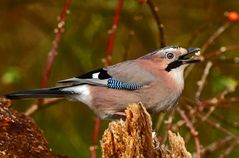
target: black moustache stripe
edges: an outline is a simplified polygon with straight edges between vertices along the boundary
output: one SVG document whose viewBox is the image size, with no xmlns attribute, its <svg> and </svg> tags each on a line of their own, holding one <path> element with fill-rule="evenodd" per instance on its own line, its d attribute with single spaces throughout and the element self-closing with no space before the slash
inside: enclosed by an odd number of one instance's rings
<svg viewBox="0 0 239 158">
<path fill-rule="evenodd" d="M 176 68 L 184 64 L 183 63 L 183 62 L 179 60 L 175 60 L 177 61 L 174 61 L 169 64 L 168 65 L 165 69 L 166 71 L 170 72 L 171 70 Z"/>
</svg>

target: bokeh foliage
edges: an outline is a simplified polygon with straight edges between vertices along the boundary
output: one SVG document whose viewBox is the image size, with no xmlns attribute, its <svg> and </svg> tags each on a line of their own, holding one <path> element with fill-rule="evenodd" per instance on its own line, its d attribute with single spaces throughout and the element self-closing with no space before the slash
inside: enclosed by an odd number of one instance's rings
<svg viewBox="0 0 239 158">
<path fill-rule="evenodd" d="M 54 35 L 54 29 L 57 24 L 57 18 L 64 4 L 64 0 L 52 1 L 28 0 L 23 1 L 17 0 L 1 0 L 0 5 L 0 53 L 1 57 L 0 72 L 0 79 L 1 93 L 6 93 L 12 91 L 39 87 L 47 57 Z M 54 86 L 56 81 L 74 76 L 96 68 L 102 67 L 107 45 L 108 31 L 111 26 L 116 0 L 106 1 L 91 0 L 89 1 L 73 1 L 70 8 L 70 15 L 67 17 L 65 29 L 58 51 L 49 82 L 49 86 Z M 234 0 L 220 1 L 212 0 L 190 1 L 182 0 L 168 0 L 157 1 L 153 1 L 158 8 L 161 20 L 165 26 L 166 41 L 168 45 L 175 45 L 186 46 L 193 33 L 204 26 L 205 28 L 190 47 L 200 47 L 217 28 L 227 20 L 224 16 L 224 12 L 232 10 L 239 11 L 238 7 L 239 3 Z M 50 145 L 54 152 L 72 157 L 89 157 L 89 148 L 92 143 L 92 139 L 94 122 L 94 114 L 83 103 L 63 101 L 36 112 L 33 116 L 35 120 L 44 133 L 48 140 Z M 154 19 L 147 5 L 145 4 L 140 4 L 136 1 L 124 1 L 123 10 L 122 10 L 111 63 L 113 64 L 123 60 L 136 58 L 156 49 L 160 47 L 157 27 Z M 233 86 L 238 80 L 239 75 L 238 70 L 238 65 L 234 63 L 220 61 L 215 63 L 206 83 L 206 87 L 202 94 L 202 99 L 209 98 L 215 96 L 229 86 Z M 196 83 L 200 78 L 206 63 L 201 63 L 196 65 L 186 79 L 186 87 L 183 95 L 193 100 L 197 87 Z M 220 47 L 239 43 L 239 25 L 235 24 L 228 29 L 217 41 L 215 41 L 208 51 L 216 49 Z M 207 144 L 221 136 L 221 134 L 210 129 L 203 123 L 198 123 L 197 128 L 200 132 L 200 136 L 203 146 Z M 14 108 L 18 110 L 23 111 L 35 101 L 24 101 L 14 101 Z M 236 112 L 219 109 L 217 112 L 222 114 L 235 121 L 239 121 L 238 112 Z M 238 56 L 238 50 L 229 52 L 224 56 L 228 58 Z M 108 121 L 104 121 L 101 130 L 101 135 L 107 125 Z M 233 151 L 232 156 L 237 157 L 239 152 Z M 239 90 L 238 89 L 231 95 L 238 96 Z M 215 56 L 215 60 L 223 57 Z M 233 131 L 238 135 L 239 131 Z M 185 132 L 183 129 L 179 132 Z M 193 142 L 191 146 L 193 151 Z M 239 106 L 237 102 L 235 105 Z"/>
</svg>

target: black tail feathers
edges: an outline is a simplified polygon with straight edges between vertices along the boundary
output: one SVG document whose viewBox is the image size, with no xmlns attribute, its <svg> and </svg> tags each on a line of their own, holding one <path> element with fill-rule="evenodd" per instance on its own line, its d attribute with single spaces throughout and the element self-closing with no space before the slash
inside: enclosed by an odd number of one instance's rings
<svg viewBox="0 0 239 158">
<path fill-rule="evenodd" d="M 65 91 L 62 91 L 61 88 L 48 88 L 50 89 L 45 88 L 47 89 L 37 89 L 33 90 L 19 91 L 8 94 L 5 95 L 6 98 L 11 99 L 21 99 L 38 98 L 59 98 L 64 97 L 68 95 L 72 94 L 72 93 L 68 91 L 69 92 Z"/>
</svg>

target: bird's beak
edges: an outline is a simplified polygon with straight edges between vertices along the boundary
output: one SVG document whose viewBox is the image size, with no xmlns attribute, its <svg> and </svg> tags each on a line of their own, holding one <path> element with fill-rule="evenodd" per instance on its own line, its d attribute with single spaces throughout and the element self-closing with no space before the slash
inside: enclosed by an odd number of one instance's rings
<svg viewBox="0 0 239 158">
<path fill-rule="evenodd" d="M 199 55 L 200 57 L 200 48 L 188 48 L 187 51 L 187 53 L 183 55 L 180 56 L 178 60 L 182 62 L 183 64 L 187 64 L 194 63 L 201 61 Z"/>
</svg>

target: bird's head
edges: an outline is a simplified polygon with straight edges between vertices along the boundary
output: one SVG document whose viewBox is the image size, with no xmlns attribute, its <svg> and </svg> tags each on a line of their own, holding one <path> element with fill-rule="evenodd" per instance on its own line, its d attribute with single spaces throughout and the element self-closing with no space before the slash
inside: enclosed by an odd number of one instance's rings
<svg viewBox="0 0 239 158">
<path fill-rule="evenodd" d="M 176 82 L 169 82 L 173 85 L 177 87 L 174 87 L 174 90 L 181 93 L 183 88 L 184 88 L 184 82 L 183 73 L 185 68 L 190 64 L 195 63 L 200 61 L 201 57 L 199 56 L 200 54 L 200 49 L 198 48 L 188 48 L 188 49 L 177 46 L 168 46 L 155 51 L 141 58 L 148 60 L 153 61 L 153 66 L 159 70 L 163 70 L 165 78 L 166 76 L 171 78 Z M 172 80 L 167 80 L 170 81 Z"/>
<path fill-rule="evenodd" d="M 159 63 L 160 67 L 160 68 L 164 69 L 169 72 L 173 70 L 184 70 L 188 64 L 195 63 L 200 61 L 200 56 L 199 58 L 200 53 L 200 49 L 198 48 L 188 48 L 188 49 L 177 46 L 169 46 L 160 49 L 143 57 L 144 58 L 150 58 L 150 59 L 155 61 L 155 62 Z"/>
</svg>

